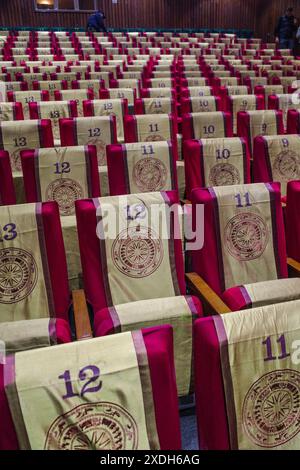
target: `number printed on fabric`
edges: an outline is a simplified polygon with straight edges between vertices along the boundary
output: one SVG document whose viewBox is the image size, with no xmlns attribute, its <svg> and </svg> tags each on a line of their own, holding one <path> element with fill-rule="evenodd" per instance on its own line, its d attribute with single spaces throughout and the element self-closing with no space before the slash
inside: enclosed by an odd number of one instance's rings
<svg viewBox="0 0 300 470">
<path fill-rule="evenodd" d="M 71 378 L 71 374 L 69 370 L 67 370 L 57 378 L 64 380 L 66 389 L 66 394 L 61 398 L 66 399 L 71 398 L 77 396 L 83 397 L 86 393 L 95 393 L 101 390 L 102 386 L 102 382 L 100 379 L 100 370 L 97 366 L 93 365 L 88 365 L 80 370 L 78 374 L 77 382 L 85 382 L 81 388 L 80 393 L 75 393 L 73 389 L 73 383 L 77 381 Z M 90 386 L 91 384 L 95 384 L 94 386 Z"/>
<path fill-rule="evenodd" d="M 9 241 L 10 241 L 16 238 L 17 236 L 16 225 L 13 223 L 9 223 L 0 228 L 0 242 Z"/>
</svg>

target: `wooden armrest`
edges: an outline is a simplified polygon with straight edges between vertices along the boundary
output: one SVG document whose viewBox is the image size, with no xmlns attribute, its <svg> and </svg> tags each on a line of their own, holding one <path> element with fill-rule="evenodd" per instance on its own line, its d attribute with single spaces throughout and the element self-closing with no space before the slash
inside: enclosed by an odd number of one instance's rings
<svg viewBox="0 0 300 470">
<path fill-rule="evenodd" d="M 88 339 L 93 337 L 90 321 L 88 309 L 85 296 L 84 290 L 72 290 L 73 305 L 75 325 L 76 334 L 77 340 L 81 340 Z"/>
<path fill-rule="evenodd" d="M 292 258 L 287 258 L 288 271 L 289 277 L 300 277 L 300 263 Z"/>
<path fill-rule="evenodd" d="M 214 314 L 222 314 L 232 312 L 229 308 L 223 301 L 210 287 L 197 273 L 187 273 L 186 276 L 188 286 L 192 293 L 199 297 L 203 305 L 204 310 L 205 314 L 211 315 Z"/>
</svg>

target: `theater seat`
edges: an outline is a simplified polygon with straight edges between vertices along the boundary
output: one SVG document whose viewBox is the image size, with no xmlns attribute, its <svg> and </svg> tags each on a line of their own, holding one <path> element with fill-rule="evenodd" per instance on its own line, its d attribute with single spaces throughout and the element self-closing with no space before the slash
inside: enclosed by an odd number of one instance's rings
<svg viewBox="0 0 300 470">
<path fill-rule="evenodd" d="M 49 101 L 49 92 L 44 90 L 42 91 L 37 91 L 30 90 L 26 91 L 7 92 L 7 97 L 9 102 L 18 102 L 22 104 L 24 119 L 29 119 L 29 103 L 34 102 L 45 101 Z"/>
<path fill-rule="evenodd" d="M 129 115 L 124 117 L 125 143 L 142 142 L 167 141 L 171 141 L 176 154 L 176 160 L 178 159 L 177 152 L 177 145 L 176 128 L 173 114 L 147 114 L 143 115 Z"/>
<path fill-rule="evenodd" d="M 222 105 L 220 97 L 210 96 L 205 96 L 203 97 L 193 97 L 186 99 L 181 99 L 181 114 L 193 113 L 206 112 L 211 112 L 222 111 Z"/>
<path fill-rule="evenodd" d="M 101 100 L 84 101 L 83 104 L 84 116 L 115 116 L 116 119 L 117 135 L 118 142 L 124 142 L 124 124 L 123 122 L 124 116 L 128 114 L 128 105 L 126 99 L 99 99 Z"/>
<path fill-rule="evenodd" d="M 281 205 L 280 183 L 257 183 L 259 184 L 216 187 L 205 189 L 195 189 L 192 193 L 193 210 L 196 211 L 196 204 L 204 204 L 205 219 L 204 228 L 204 248 L 192 252 L 192 267 L 224 302 L 229 309 L 234 310 L 238 304 L 239 309 L 246 308 L 250 303 L 253 307 L 257 305 L 274 303 L 289 300 L 290 294 L 294 298 L 300 298 L 300 287 L 298 297 L 295 293 L 295 284 L 298 290 L 298 279 L 289 279 L 289 284 L 285 279 L 288 275 L 283 217 Z M 283 283 L 279 282 L 274 289 L 274 281 L 284 279 Z M 298 271 L 294 271 L 293 276 L 297 277 Z"/>
<path fill-rule="evenodd" d="M 19 447 L 23 449 L 46 450 L 97 450 L 180 449 L 181 442 L 172 346 L 172 331 L 170 326 L 140 330 L 133 333 L 126 333 L 48 348 L 17 353 L 14 362 L 10 361 L 5 368 L 6 379 L 5 386 L 9 404 L 12 404 L 11 388 L 16 386 L 16 393 L 25 405 L 23 408 L 14 406 L 13 420 L 19 440 Z M 29 394 L 23 396 L 23 371 L 32 367 L 32 362 L 41 370 L 48 371 L 42 377 L 46 381 L 41 388 L 33 375 L 31 379 L 31 390 L 35 392 L 35 405 L 30 414 L 25 411 L 30 405 L 32 398 Z M 72 371 L 72 375 L 78 373 L 84 381 L 88 372 L 94 375 L 94 386 L 88 388 L 88 382 L 78 382 L 76 393 L 67 386 L 65 371 Z M 22 431 L 19 424 L 22 417 L 29 438 L 25 443 L 22 437 Z M 70 440 L 64 432 L 71 424 L 74 437 Z M 85 361 L 88 354 L 90 362 Z M 33 418 L 35 425 L 30 425 Z M 62 398 L 67 394 L 68 400 Z M 37 427 L 36 423 L 44 423 Z M 90 416 L 94 417 L 91 423 Z"/>
<path fill-rule="evenodd" d="M 237 133 L 239 137 L 244 137 L 250 150 L 252 157 L 253 155 L 253 142 L 255 137 L 261 135 L 275 135 L 284 134 L 283 115 L 282 111 L 270 110 L 260 110 L 258 111 L 239 112 L 237 116 Z"/>
<path fill-rule="evenodd" d="M 183 150 L 185 166 L 186 190 L 186 195 L 187 199 L 191 200 L 192 190 L 201 187 L 218 186 L 250 183 L 250 156 L 244 139 L 232 137 L 227 138 L 190 140 L 183 141 Z"/>
<path fill-rule="evenodd" d="M 22 351 L 28 351 L 33 349 L 42 348 L 59 344 L 69 343 L 71 340 L 71 335 L 68 323 L 62 319 L 42 319 L 35 320 L 24 320 L 7 323 L 0 323 L 0 340 L 5 342 L 6 346 L 6 355 L 10 356 Z M 0 419 L 1 423 L 0 430 L 0 450 L 19 450 L 18 440 L 11 413 L 5 392 L 4 385 L 5 378 L 4 375 L 4 365 L 0 363 Z"/>
<path fill-rule="evenodd" d="M 29 103 L 29 111 L 31 119 L 50 119 L 51 121 L 54 140 L 54 144 L 59 147 L 60 143 L 59 119 L 66 118 L 77 117 L 77 108 L 76 101 L 72 100 L 70 101 L 53 101 L 34 103 Z"/>
<path fill-rule="evenodd" d="M 17 172 L 21 170 L 20 152 L 21 150 L 38 148 L 43 147 L 53 147 L 54 143 L 51 125 L 51 120 L 41 119 L 43 120 L 34 120 L 12 121 L 1 122 L 0 127 L 2 138 L 0 145 L 1 149 L 9 152 L 10 156 L 12 171 Z"/>
<path fill-rule="evenodd" d="M 1 256 L 2 282 L 0 315 L 1 321 L 11 321 L 50 317 L 54 317 L 68 319 L 68 310 L 70 302 L 67 274 L 66 260 L 57 204 L 50 202 L 44 203 L 4 206 L 0 206 L 0 218 L 4 233 L 0 256 Z M 11 278 L 11 270 L 14 266 L 15 275 Z"/>
<path fill-rule="evenodd" d="M 60 127 L 61 145 L 64 146 L 91 145 L 95 145 L 97 150 L 98 166 L 106 166 L 106 146 L 117 142 L 116 120 L 115 116 L 93 116 L 91 117 L 80 117 L 72 119 L 61 119 L 59 122 Z"/>
<path fill-rule="evenodd" d="M 200 319 L 195 324 L 195 364 L 196 406 L 198 427 L 199 445 L 202 450 L 285 450 L 299 447 L 299 435 L 295 428 L 294 414 L 287 404 L 298 379 L 298 366 L 293 362 L 290 347 L 298 333 L 299 327 L 299 300 Z M 275 351 L 276 343 L 279 349 Z"/>
<path fill-rule="evenodd" d="M 192 113 L 183 115 L 182 120 L 182 128 L 183 140 L 194 139 L 200 139 L 228 137 L 233 137 L 232 118 L 231 114 L 226 112 L 209 112 L 207 113 L 203 112 L 201 113 Z"/>
<path fill-rule="evenodd" d="M 99 174 L 96 150 L 95 146 L 80 146 L 78 147 L 63 147 L 21 152 L 21 157 L 25 191 L 27 202 L 56 201 L 60 212 L 62 229 L 67 260 L 69 285 L 72 290 L 80 287 L 79 280 L 82 272 L 79 252 L 75 213 L 75 200 L 87 197 L 100 197 Z"/>
<path fill-rule="evenodd" d="M 120 145 L 111 145 L 107 146 L 107 159 L 110 196 L 143 192 L 177 190 L 176 158 L 171 141 L 159 141 L 150 143 L 146 142 L 133 143 Z"/>
<path fill-rule="evenodd" d="M 254 143 L 253 176 L 254 182 L 270 182 L 275 181 L 281 183 L 281 192 L 284 203 L 286 201 L 286 197 L 287 185 L 290 180 L 298 180 L 300 176 L 299 170 L 300 160 L 300 153 L 299 151 L 300 139 L 299 135 L 295 134 L 294 135 L 274 136 L 259 136 L 254 139 Z"/>
</svg>

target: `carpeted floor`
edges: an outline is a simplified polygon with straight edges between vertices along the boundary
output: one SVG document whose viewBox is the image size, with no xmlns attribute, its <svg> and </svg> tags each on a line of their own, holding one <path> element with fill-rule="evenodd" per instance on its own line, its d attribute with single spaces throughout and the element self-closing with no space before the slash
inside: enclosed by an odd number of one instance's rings
<svg viewBox="0 0 300 470">
<path fill-rule="evenodd" d="M 182 439 L 182 446 L 183 450 L 199 450 L 198 441 L 197 428 L 195 408 L 193 408 L 180 412 L 181 431 Z"/>
</svg>

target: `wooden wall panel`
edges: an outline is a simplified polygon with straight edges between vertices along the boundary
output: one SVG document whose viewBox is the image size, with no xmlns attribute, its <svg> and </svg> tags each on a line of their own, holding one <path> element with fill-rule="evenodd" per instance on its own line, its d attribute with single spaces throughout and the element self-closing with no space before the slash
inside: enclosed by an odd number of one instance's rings
<svg viewBox="0 0 300 470">
<path fill-rule="evenodd" d="M 113 4 L 111 0 L 99 0 L 99 4 L 105 11 L 107 18 L 107 25 L 116 28 L 120 27 L 179 28 L 227 28 L 250 29 L 254 30 L 256 35 L 266 37 L 267 33 L 272 33 L 277 19 L 287 5 L 285 0 L 118 0 L 118 4 Z M 48 26 L 85 27 L 88 13 L 76 13 L 72 12 L 62 13 L 38 13 L 34 11 L 33 0 L 0 0 L 0 19 L 1 25 L 14 26 Z M 300 8 L 298 0 L 289 0 L 288 4 L 294 6 L 300 17 Z"/>
</svg>

